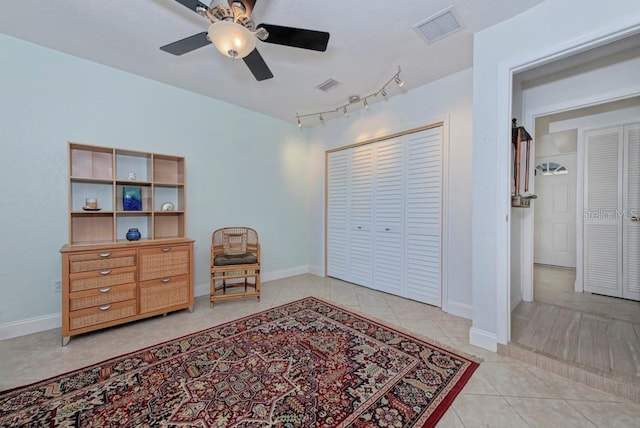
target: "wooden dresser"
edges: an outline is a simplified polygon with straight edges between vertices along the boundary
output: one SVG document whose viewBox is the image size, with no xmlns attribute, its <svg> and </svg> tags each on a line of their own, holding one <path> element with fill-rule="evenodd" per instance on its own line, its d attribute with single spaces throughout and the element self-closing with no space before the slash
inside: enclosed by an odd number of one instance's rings
<svg viewBox="0 0 640 428">
<path fill-rule="evenodd" d="M 193 310 L 193 240 L 186 237 L 186 178 L 184 157 L 96 146 L 70 142 L 68 146 L 69 173 L 68 178 L 69 191 L 68 195 L 69 235 L 68 244 L 61 249 L 62 259 L 62 343 L 66 346 L 71 336 L 139 319 L 186 308 Z"/>
<path fill-rule="evenodd" d="M 180 309 L 193 310 L 193 241 L 185 238 L 152 242 L 120 243 L 91 246 L 64 246 L 61 251 L 62 255 L 62 342 L 66 346 L 71 336 Z"/>
</svg>

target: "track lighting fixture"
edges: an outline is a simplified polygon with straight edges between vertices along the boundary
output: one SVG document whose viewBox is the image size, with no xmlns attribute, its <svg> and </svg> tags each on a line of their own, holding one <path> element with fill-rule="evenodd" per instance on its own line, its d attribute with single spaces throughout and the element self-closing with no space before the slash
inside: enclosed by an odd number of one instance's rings
<svg viewBox="0 0 640 428">
<path fill-rule="evenodd" d="M 325 125 L 325 119 L 324 115 L 329 114 L 342 112 L 345 117 L 349 117 L 349 106 L 356 106 L 361 101 L 365 109 L 369 111 L 369 103 L 368 99 L 377 97 L 379 94 L 386 98 L 387 94 L 387 88 L 390 83 L 395 82 L 401 89 L 404 85 L 404 81 L 400 77 L 401 69 L 398 65 L 398 70 L 381 88 L 376 91 L 364 96 L 360 96 L 354 95 L 350 96 L 348 102 L 339 106 L 332 110 L 318 112 L 305 114 L 299 115 L 301 114 L 296 113 L 296 119 L 298 127 L 302 127 L 302 123 L 301 119 L 317 116 L 321 124 Z"/>
</svg>

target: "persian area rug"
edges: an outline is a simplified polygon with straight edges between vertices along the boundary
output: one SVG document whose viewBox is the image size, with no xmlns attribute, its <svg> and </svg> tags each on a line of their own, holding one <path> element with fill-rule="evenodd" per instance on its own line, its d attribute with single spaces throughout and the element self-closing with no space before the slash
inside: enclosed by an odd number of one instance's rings
<svg viewBox="0 0 640 428">
<path fill-rule="evenodd" d="M 306 298 L 60 376 L 0 394 L 0 426 L 131 427 L 407 427 L 434 426 L 478 366 L 476 362 L 329 303 L 313 298 Z"/>
</svg>

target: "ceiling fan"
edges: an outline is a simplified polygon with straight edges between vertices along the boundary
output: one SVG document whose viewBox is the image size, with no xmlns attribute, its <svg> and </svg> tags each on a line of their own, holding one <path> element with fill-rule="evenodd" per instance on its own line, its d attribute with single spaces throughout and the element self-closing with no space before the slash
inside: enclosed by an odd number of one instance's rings
<svg viewBox="0 0 640 428">
<path fill-rule="evenodd" d="M 212 42 L 220 52 L 233 59 L 242 58 L 256 79 L 260 81 L 272 78 L 273 74 L 256 48 L 257 38 L 263 42 L 319 51 L 326 51 L 330 34 L 326 32 L 267 24 L 260 24 L 256 26 L 250 16 L 257 0 L 228 0 L 228 4 L 217 4 L 221 0 L 213 0 L 209 7 L 197 0 L 175 0 L 179 3 L 211 21 L 208 31 L 199 33 L 181 40 L 159 47 L 163 51 L 176 55 L 181 55 L 207 45 Z"/>
</svg>

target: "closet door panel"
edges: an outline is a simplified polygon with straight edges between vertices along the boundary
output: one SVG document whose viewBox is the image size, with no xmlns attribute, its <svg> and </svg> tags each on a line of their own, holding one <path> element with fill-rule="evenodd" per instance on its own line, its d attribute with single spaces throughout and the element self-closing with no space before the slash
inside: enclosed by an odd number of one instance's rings
<svg viewBox="0 0 640 428">
<path fill-rule="evenodd" d="M 623 227 L 623 286 L 622 297 L 627 299 L 640 300 L 640 123 L 624 127 L 624 151 L 625 167 L 623 196 L 624 206 L 622 219 Z"/>
<path fill-rule="evenodd" d="M 340 151 L 329 154 L 327 177 L 328 182 L 327 193 L 327 275 L 337 278 L 348 280 L 348 241 L 347 237 L 349 189 L 349 151 Z"/>
<path fill-rule="evenodd" d="M 622 225 L 619 214 L 622 210 L 622 164 L 623 135 L 621 127 L 585 132 L 585 193 L 584 236 L 584 291 L 618 297 L 622 297 Z"/>
<path fill-rule="evenodd" d="M 403 285 L 404 273 L 404 242 L 403 238 L 404 208 L 404 181 L 403 142 L 400 138 L 381 142 L 376 144 L 374 221 L 374 289 L 402 296 L 405 295 Z"/>
<path fill-rule="evenodd" d="M 358 284 L 371 287 L 373 282 L 373 243 L 371 226 L 373 205 L 373 145 L 366 145 L 353 148 L 351 163 L 351 174 L 350 209 L 349 213 L 350 221 L 349 240 L 350 244 L 349 249 L 349 281 Z"/>
<path fill-rule="evenodd" d="M 437 306 L 441 306 L 441 243 L 442 157 L 442 134 L 441 127 L 408 136 L 406 147 L 406 202 L 405 211 L 406 233 L 406 293 L 407 297 Z"/>
</svg>

